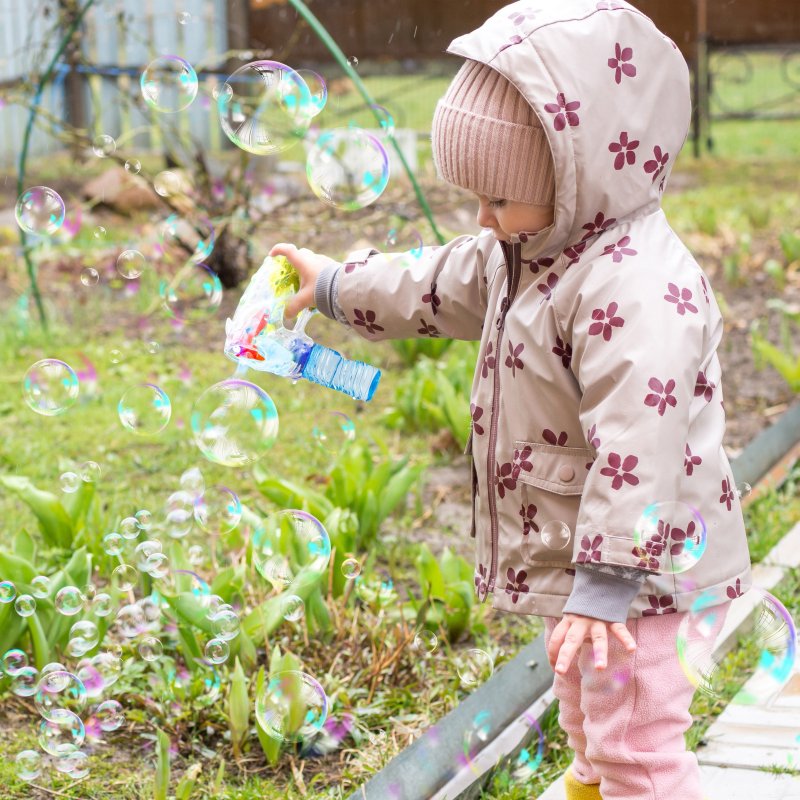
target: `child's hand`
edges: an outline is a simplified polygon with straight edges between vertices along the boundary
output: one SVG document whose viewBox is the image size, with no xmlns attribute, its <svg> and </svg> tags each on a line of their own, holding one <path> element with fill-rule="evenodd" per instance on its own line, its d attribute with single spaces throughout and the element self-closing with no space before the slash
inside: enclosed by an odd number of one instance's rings
<svg viewBox="0 0 800 800">
<path fill-rule="evenodd" d="M 301 310 L 314 306 L 314 293 L 317 277 L 326 266 L 338 263 L 326 256 L 318 254 L 306 248 L 299 249 L 293 244 L 281 243 L 274 246 L 270 251 L 269 256 L 285 256 L 298 272 L 300 279 L 300 289 L 285 306 L 284 315 L 288 318 L 294 318 Z"/>
<path fill-rule="evenodd" d="M 607 662 L 608 628 L 618 638 L 628 652 L 633 652 L 636 648 L 636 643 L 624 623 L 610 623 L 593 618 L 566 613 L 553 631 L 548 644 L 548 659 L 555 672 L 565 675 L 577 652 L 587 638 L 592 642 L 595 668 L 599 670 L 605 669 Z"/>
</svg>

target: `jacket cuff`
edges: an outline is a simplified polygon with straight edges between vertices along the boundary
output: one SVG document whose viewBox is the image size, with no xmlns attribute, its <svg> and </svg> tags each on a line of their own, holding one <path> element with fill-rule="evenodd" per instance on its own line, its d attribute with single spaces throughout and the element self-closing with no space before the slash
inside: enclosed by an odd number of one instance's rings
<svg viewBox="0 0 800 800">
<path fill-rule="evenodd" d="M 562 612 L 599 619 L 608 622 L 625 622 L 631 604 L 641 588 L 641 582 L 603 572 L 577 564 L 572 591 Z M 646 577 L 646 573 L 642 572 L 642 581 Z"/>
<path fill-rule="evenodd" d="M 338 272 L 340 268 L 340 264 L 333 264 L 324 268 L 317 277 L 314 293 L 314 301 L 317 308 L 323 315 L 331 319 L 335 320 L 333 289 L 335 284 L 338 284 Z"/>
</svg>

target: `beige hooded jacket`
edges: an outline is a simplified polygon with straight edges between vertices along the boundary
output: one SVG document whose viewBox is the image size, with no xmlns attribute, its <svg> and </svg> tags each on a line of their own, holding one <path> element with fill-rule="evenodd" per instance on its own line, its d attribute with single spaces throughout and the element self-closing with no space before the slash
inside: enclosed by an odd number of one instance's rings
<svg viewBox="0 0 800 800">
<path fill-rule="evenodd" d="M 691 113 L 688 67 L 675 45 L 644 15 L 623 1 L 517 2 L 500 10 L 479 29 L 454 41 L 447 52 L 487 64 L 507 78 L 527 98 L 543 123 L 554 157 L 557 189 L 554 225 L 540 232 L 498 243 L 490 233 L 461 237 L 441 247 L 426 248 L 414 264 L 405 267 L 374 251 L 352 254 L 338 276 L 338 302 L 353 329 L 369 340 L 423 336 L 480 340 L 480 353 L 472 386 L 473 529 L 476 545 L 475 587 L 481 601 L 491 594 L 494 607 L 515 613 L 560 616 L 572 588 L 576 564 L 611 565 L 649 571 L 628 611 L 631 618 L 687 610 L 700 595 L 720 603 L 741 595 L 750 585 L 749 555 L 741 508 L 722 441 L 725 428 L 718 349 L 724 325 L 706 276 L 667 222 L 659 203 L 673 165 L 687 135 Z"/>
</svg>

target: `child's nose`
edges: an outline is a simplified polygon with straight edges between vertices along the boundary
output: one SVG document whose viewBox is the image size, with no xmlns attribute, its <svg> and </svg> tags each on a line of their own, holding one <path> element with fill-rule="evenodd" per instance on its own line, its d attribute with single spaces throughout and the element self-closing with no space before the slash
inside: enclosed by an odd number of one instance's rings
<svg viewBox="0 0 800 800">
<path fill-rule="evenodd" d="M 494 228 L 494 216 L 490 209 L 484 205 L 480 205 L 478 209 L 477 218 L 476 220 L 478 225 L 482 228 Z"/>
</svg>

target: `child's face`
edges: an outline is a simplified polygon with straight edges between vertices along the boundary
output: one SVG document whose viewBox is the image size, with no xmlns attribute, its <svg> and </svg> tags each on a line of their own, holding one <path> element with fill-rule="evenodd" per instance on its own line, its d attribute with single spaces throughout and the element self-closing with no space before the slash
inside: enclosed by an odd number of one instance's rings
<svg viewBox="0 0 800 800">
<path fill-rule="evenodd" d="M 509 241 L 512 235 L 517 235 L 521 232 L 537 232 L 552 225 L 554 217 L 554 206 L 533 205 L 514 201 L 509 201 L 499 198 L 492 198 L 482 195 L 476 195 L 479 201 L 477 221 L 481 227 L 491 229 L 498 240 L 503 241 Z"/>
</svg>

